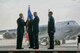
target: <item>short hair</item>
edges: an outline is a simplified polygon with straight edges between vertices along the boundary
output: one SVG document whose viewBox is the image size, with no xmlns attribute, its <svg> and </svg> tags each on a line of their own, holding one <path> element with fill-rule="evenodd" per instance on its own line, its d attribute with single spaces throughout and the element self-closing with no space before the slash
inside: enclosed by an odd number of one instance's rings
<svg viewBox="0 0 80 53">
<path fill-rule="evenodd" d="M 20 13 L 19 16 L 24 14 Z"/>
<path fill-rule="evenodd" d="M 34 12 L 34 14 L 36 13 L 38 12 Z"/>
<path fill-rule="evenodd" d="M 51 10 L 49 13 L 53 14 L 53 12 Z"/>
</svg>

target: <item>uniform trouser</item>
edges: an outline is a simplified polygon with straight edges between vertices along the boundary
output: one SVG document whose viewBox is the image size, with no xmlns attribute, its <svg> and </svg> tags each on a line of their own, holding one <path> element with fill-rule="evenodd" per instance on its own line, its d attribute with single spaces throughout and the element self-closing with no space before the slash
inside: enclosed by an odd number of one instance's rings
<svg viewBox="0 0 80 53">
<path fill-rule="evenodd" d="M 24 33 L 17 32 L 17 47 L 15 48 L 19 49 L 22 48 L 22 44 L 23 38 Z"/>
<path fill-rule="evenodd" d="M 34 33 L 33 36 L 34 34 L 34 46 L 35 48 L 39 48 L 39 44 L 38 37 L 38 33 Z"/>
<path fill-rule="evenodd" d="M 33 44 L 34 39 L 33 38 L 33 34 L 29 34 L 29 39 L 30 47 L 34 48 L 32 47 L 34 47 L 34 42 Z"/>
<path fill-rule="evenodd" d="M 50 47 L 48 48 L 54 48 L 54 32 L 52 35 L 50 32 L 49 37 Z"/>
</svg>

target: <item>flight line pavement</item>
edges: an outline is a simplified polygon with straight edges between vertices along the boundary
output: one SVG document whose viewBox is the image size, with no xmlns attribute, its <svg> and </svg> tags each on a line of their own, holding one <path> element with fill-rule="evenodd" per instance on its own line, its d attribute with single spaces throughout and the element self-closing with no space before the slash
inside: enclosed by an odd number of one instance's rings
<svg viewBox="0 0 80 53">
<path fill-rule="evenodd" d="M 27 40 L 24 38 L 23 41 L 23 48 L 25 49 L 16 49 L 16 39 L 6 39 L 0 40 L 0 51 L 80 51 L 80 48 L 77 48 L 77 43 L 68 43 L 59 45 L 54 47 L 54 49 L 47 49 L 48 47 L 48 45 L 46 46 L 39 45 L 39 49 L 29 49 L 28 46 L 29 48 L 29 43 L 25 41 Z"/>
</svg>

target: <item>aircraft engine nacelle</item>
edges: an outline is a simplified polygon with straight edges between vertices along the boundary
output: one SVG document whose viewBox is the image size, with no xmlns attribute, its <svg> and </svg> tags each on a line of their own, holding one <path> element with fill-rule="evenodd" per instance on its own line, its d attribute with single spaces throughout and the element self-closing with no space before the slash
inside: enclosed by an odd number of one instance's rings
<svg viewBox="0 0 80 53">
<path fill-rule="evenodd" d="M 12 32 L 14 33 L 6 32 L 3 34 L 3 38 L 8 39 L 15 39 L 16 37 L 16 33 Z"/>
</svg>

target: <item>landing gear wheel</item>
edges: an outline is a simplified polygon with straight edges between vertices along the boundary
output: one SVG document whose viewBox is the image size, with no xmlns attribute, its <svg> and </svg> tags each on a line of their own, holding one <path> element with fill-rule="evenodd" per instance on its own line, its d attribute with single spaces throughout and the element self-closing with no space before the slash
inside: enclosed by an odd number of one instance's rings
<svg viewBox="0 0 80 53">
<path fill-rule="evenodd" d="M 55 45 L 60 45 L 60 41 L 59 40 L 55 40 Z"/>
<path fill-rule="evenodd" d="M 58 39 L 58 45 L 60 45 L 60 41 Z"/>
</svg>

